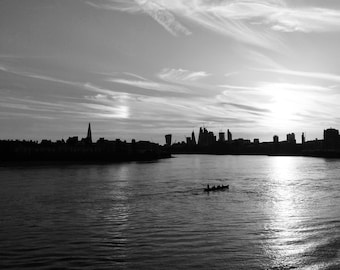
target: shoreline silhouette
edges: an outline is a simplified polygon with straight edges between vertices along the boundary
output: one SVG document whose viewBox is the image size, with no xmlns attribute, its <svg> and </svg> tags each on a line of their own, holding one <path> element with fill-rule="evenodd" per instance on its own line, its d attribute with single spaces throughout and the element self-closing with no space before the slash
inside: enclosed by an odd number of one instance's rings
<svg viewBox="0 0 340 270">
<path fill-rule="evenodd" d="M 46 164 L 55 163 L 60 164 L 105 163 L 137 161 L 146 161 L 155 160 L 172 157 L 173 154 L 201 154 L 224 155 L 256 155 L 279 156 L 299 156 L 333 158 L 340 158 L 340 136 L 338 130 L 331 128 L 324 130 L 324 136 L 323 140 L 316 139 L 312 141 L 306 141 L 304 133 L 302 133 L 301 143 L 297 143 L 295 137 L 294 133 L 287 134 L 287 139 L 280 142 L 278 136 L 274 135 L 272 142 L 261 142 L 255 138 L 253 142 L 242 138 L 236 139 L 232 139 L 232 134 L 230 130 L 227 131 L 227 136 L 221 131 L 217 139 L 213 132 L 209 131 L 205 128 L 200 128 L 197 143 L 194 131 L 192 132 L 191 137 L 187 137 L 185 142 L 176 143 L 172 144 L 172 134 L 165 135 L 165 144 L 162 145 L 148 141 L 139 141 L 133 140 L 130 142 L 123 141 L 119 139 L 113 140 L 108 140 L 101 138 L 93 143 L 91 127 L 89 123 L 86 137 L 81 139 L 76 136 L 70 137 L 65 141 L 61 140 L 53 142 L 50 140 L 35 141 L 17 140 L 0 140 L 0 164 Z"/>
<path fill-rule="evenodd" d="M 280 141 L 277 135 L 273 135 L 273 141 L 269 142 L 260 142 L 260 140 L 256 138 L 252 141 L 243 138 L 233 139 L 233 135 L 228 128 L 226 137 L 224 132 L 219 132 L 218 137 L 212 132 L 203 127 L 199 128 L 199 134 L 197 144 L 194 130 L 190 137 L 186 137 L 186 141 L 171 144 L 171 134 L 166 134 L 166 146 L 172 154 L 204 154 L 227 155 L 257 155 L 280 156 L 304 156 L 315 157 L 336 158 L 340 158 L 340 136 L 338 130 L 331 128 L 324 130 L 324 136 L 323 140 L 317 139 L 310 141 L 306 141 L 305 134 L 302 132 L 301 139 L 301 143 L 297 143 L 296 140 L 295 133 L 290 133 L 286 135 L 286 140 Z"/>
</svg>

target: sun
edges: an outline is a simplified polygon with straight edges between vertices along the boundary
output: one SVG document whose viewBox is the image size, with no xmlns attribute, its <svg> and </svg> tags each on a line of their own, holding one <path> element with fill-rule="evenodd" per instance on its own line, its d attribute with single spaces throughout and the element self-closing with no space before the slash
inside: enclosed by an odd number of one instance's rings
<svg viewBox="0 0 340 270">
<path fill-rule="evenodd" d="M 288 100 L 284 100 L 283 99 L 279 100 L 275 100 L 269 107 L 270 107 L 270 111 L 268 119 L 268 124 L 273 127 L 280 128 L 285 128 L 292 127 L 296 125 L 295 118 L 295 116 L 297 112 L 296 110 Z"/>
<path fill-rule="evenodd" d="M 303 119 L 301 119 L 301 113 L 305 108 L 304 100 L 300 92 L 292 90 L 292 85 L 286 84 L 273 84 L 271 85 L 267 85 L 263 89 L 264 94 L 270 97 L 267 105 L 268 113 L 264 119 L 265 125 L 274 128 L 278 130 L 293 130 L 299 126 L 299 121 Z"/>
</svg>

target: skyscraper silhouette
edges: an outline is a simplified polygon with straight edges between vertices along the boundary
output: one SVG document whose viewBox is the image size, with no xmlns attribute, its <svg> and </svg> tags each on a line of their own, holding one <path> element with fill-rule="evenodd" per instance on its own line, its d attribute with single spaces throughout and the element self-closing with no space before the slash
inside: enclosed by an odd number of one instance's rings
<svg viewBox="0 0 340 270">
<path fill-rule="evenodd" d="M 89 122 L 88 128 L 86 140 L 88 143 L 92 143 L 92 134 L 91 129 L 91 125 Z"/>
<path fill-rule="evenodd" d="M 192 140 L 192 144 L 196 145 L 196 142 L 195 135 L 194 131 L 192 131 L 191 140 Z"/>
<path fill-rule="evenodd" d="M 221 142 L 225 142 L 225 133 L 223 132 L 219 132 L 219 141 Z"/>
<path fill-rule="evenodd" d="M 323 145 L 324 149 L 335 149 L 339 148 L 340 143 L 340 139 L 339 130 L 333 128 L 329 128 L 329 129 L 324 130 L 324 143 Z"/>
<path fill-rule="evenodd" d="M 303 131 L 301 138 L 301 141 L 303 145 L 305 142 L 305 134 Z"/>
<path fill-rule="evenodd" d="M 227 138 L 230 143 L 232 140 L 232 134 L 229 130 L 228 128 L 227 133 Z"/>
<path fill-rule="evenodd" d="M 291 133 L 287 134 L 287 142 L 290 143 L 295 144 L 296 143 L 295 134 L 296 133 Z"/>
<path fill-rule="evenodd" d="M 166 144 L 167 146 L 171 146 L 172 136 L 171 134 L 166 134 L 168 135 L 165 135 Z"/>
</svg>

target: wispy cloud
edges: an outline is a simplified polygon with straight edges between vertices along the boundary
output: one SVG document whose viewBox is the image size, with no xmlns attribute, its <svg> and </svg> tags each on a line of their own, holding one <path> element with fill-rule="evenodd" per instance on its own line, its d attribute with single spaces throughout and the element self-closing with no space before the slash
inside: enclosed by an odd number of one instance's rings
<svg viewBox="0 0 340 270">
<path fill-rule="evenodd" d="M 291 32 L 323 32 L 340 31 L 340 11 L 336 10 L 314 7 L 308 8 L 300 8 L 296 9 L 290 8 L 286 8 L 281 10 L 277 10 L 270 16 L 269 16 L 271 28 L 276 31 Z"/>
<path fill-rule="evenodd" d="M 285 91 L 286 95 L 288 92 L 293 94 L 296 91 L 317 91 L 323 94 L 328 91 L 332 91 L 330 87 L 328 87 L 317 85 L 306 84 L 290 83 L 286 83 L 264 82 L 259 82 L 254 86 L 229 85 L 225 84 L 226 85 L 219 85 L 219 87 L 225 88 L 229 91 L 241 91 L 258 93 L 262 92 L 271 93 L 275 93 L 275 91 Z"/>
<path fill-rule="evenodd" d="M 268 109 L 264 109 L 260 107 L 246 105 L 244 104 L 240 104 L 229 102 L 220 103 L 223 105 L 228 105 L 233 106 L 240 109 L 247 111 L 251 111 L 263 113 L 263 112 L 267 113 L 271 111 Z"/>
<path fill-rule="evenodd" d="M 130 116 L 128 102 L 132 95 L 127 93 L 116 91 L 98 86 L 90 83 L 76 82 L 56 78 L 26 71 L 8 66 L 4 66 L 1 71 L 12 74 L 41 81 L 45 81 L 67 85 L 81 94 L 85 91 L 84 90 L 96 93 L 96 96 L 81 96 L 74 101 L 70 101 L 65 96 L 57 98 L 55 102 L 48 102 L 40 100 L 40 96 L 34 99 L 29 97 L 25 98 L 11 97 L 2 96 L 0 104 L 0 108 L 4 108 L 30 112 L 27 114 L 31 116 L 36 119 L 35 115 L 41 114 L 42 111 L 53 118 L 56 118 L 67 115 L 71 115 L 76 118 L 84 118 L 88 117 L 93 118 L 121 118 L 126 119 Z M 85 100 L 88 102 L 81 102 Z"/>
<path fill-rule="evenodd" d="M 173 82 L 193 82 L 206 77 L 210 76 L 210 74 L 204 71 L 191 71 L 183 69 L 165 68 L 158 75 L 159 78 L 166 81 Z"/>
<path fill-rule="evenodd" d="M 55 118 L 55 114 L 61 111 L 65 111 L 66 107 L 62 104 L 46 102 L 35 100 L 30 98 L 26 98 L 12 97 L 1 96 L 0 109 L 5 109 L 6 111 L 0 112 L 1 116 L 8 115 L 5 113 L 26 113 L 27 117 L 36 118 L 43 114 L 46 118 Z"/>
<path fill-rule="evenodd" d="M 175 17 L 169 9 L 160 1 L 147 1 L 143 0 L 127 1 L 116 0 L 112 1 L 108 1 L 95 2 L 87 1 L 88 4 L 97 8 L 101 8 L 111 10 L 118 10 L 131 13 L 140 12 L 144 12 L 150 16 L 170 33 L 175 36 L 180 35 L 178 34 L 190 35 L 191 31 L 181 24 Z"/>
<path fill-rule="evenodd" d="M 118 0 L 111 1 L 109 0 L 97 0 L 95 1 L 86 1 L 86 3 L 94 7 L 99 8 L 110 10 L 115 10 L 133 13 L 141 11 L 138 5 L 136 5 L 134 1 Z"/>
<path fill-rule="evenodd" d="M 100 99 L 97 94 L 96 98 L 85 98 L 86 102 L 73 101 L 73 102 L 63 100 L 59 100 L 53 103 L 51 102 L 47 102 L 30 98 L 6 97 L 1 97 L 0 108 L 11 109 L 15 110 L 16 112 L 21 111 L 26 112 L 32 118 L 36 118 L 43 113 L 46 118 L 54 119 L 72 115 L 73 118 L 82 118 L 86 117 L 91 118 L 120 118 L 125 119 L 129 117 L 129 107 L 123 99 L 118 100 L 103 95 Z M 1 116 L 4 112 L 0 112 Z"/>
<path fill-rule="evenodd" d="M 78 86 L 90 91 L 101 94 L 113 97 L 121 97 L 122 93 L 125 97 L 125 92 L 123 91 L 116 91 L 98 86 L 91 83 L 79 83 L 79 85 Z"/>
<path fill-rule="evenodd" d="M 271 56 L 268 52 L 265 54 L 261 53 L 261 52 L 253 50 L 254 49 L 248 49 L 243 50 L 242 55 L 245 59 L 255 62 L 250 64 L 251 66 L 255 64 L 258 68 L 260 66 L 269 69 L 284 69 L 284 67 L 280 64 L 274 60 L 273 56 Z"/>
<path fill-rule="evenodd" d="M 254 69 L 256 70 L 274 73 L 288 75 L 302 77 L 318 79 L 336 82 L 340 82 L 340 75 L 328 73 L 312 72 L 299 71 L 295 70 L 283 69 Z"/>
<path fill-rule="evenodd" d="M 109 0 L 99 2 L 87 2 L 93 6 L 107 9 L 118 10 L 131 13 L 144 12 L 148 14 L 153 18 L 169 32 L 174 35 L 183 34 L 190 34 L 190 30 L 180 23 L 178 18 L 182 18 L 190 22 L 215 32 L 235 38 L 244 42 L 266 47 L 280 46 L 281 38 L 274 33 L 277 32 L 319 32 L 340 31 L 340 10 L 328 8 L 304 6 L 292 6 L 287 0 L 255 0 L 251 1 L 247 0 L 211 0 L 207 1 L 197 0 L 139 0 L 131 1 Z"/>
<path fill-rule="evenodd" d="M 181 34 L 190 35 L 191 33 L 187 28 L 183 26 L 167 8 L 165 4 L 167 4 L 160 1 L 151 1 L 139 0 L 135 0 L 142 10 L 148 14 L 156 21 L 161 25 L 169 32 L 173 35 L 175 36 L 180 33 Z"/>
<path fill-rule="evenodd" d="M 0 112 L 0 119 L 13 119 L 13 117 L 17 118 L 26 119 L 31 119 L 48 120 L 55 120 L 55 117 L 51 116 L 43 115 L 44 114 L 29 113 L 26 111 L 22 112 L 18 112 L 7 111 L 3 112 Z"/>
<path fill-rule="evenodd" d="M 148 90 L 157 91 L 167 92 L 180 93 L 189 93 L 192 92 L 188 89 L 184 87 L 175 85 L 162 83 L 149 80 L 135 80 L 120 78 L 112 78 L 107 80 L 110 82 L 117 83 Z"/>
<path fill-rule="evenodd" d="M 137 101 L 130 94 L 124 93 L 118 93 L 115 95 L 108 95 L 98 94 L 94 96 L 85 96 L 85 99 L 90 102 L 86 103 L 82 103 L 81 105 L 87 108 L 93 109 L 93 110 L 97 111 L 97 116 L 101 116 L 105 118 L 113 118 L 128 119 L 130 116 L 130 112 L 129 101 Z"/>
<path fill-rule="evenodd" d="M 2 71 L 24 77 L 44 81 L 62 84 L 72 87 L 73 90 L 77 90 L 80 93 L 88 91 L 98 94 L 98 96 L 106 96 L 102 100 L 97 99 L 96 102 L 102 102 L 106 100 L 110 102 L 113 100 L 133 100 L 140 101 L 143 97 L 164 94 L 169 96 L 187 94 L 192 92 L 190 89 L 181 85 L 169 84 L 171 83 L 158 82 L 147 79 L 142 76 L 129 72 L 124 72 L 122 73 L 116 72 L 108 74 L 100 73 L 106 77 L 104 79 L 100 78 L 92 77 L 96 83 L 65 80 L 20 69 L 4 65 Z M 127 89 L 113 85 L 111 83 L 120 84 L 130 86 L 133 88 L 138 88 L 148 90 L 146 91 L 139 91 L 135 89 Z M 198 73 L 187 74 L 187 80 L 193 80 L 202 75 Z M 121 106 L 122 104 L 116 105 Z"/>
<path fill-rule="evenodd" d="M 48 76 L 31 72 L 25 71 L 7 66 L 0 66 L 2 71 L 20 76 L 39 80 L 52 82 L 55 83 L 59 83 L 78 88 L 78 89 L 91 91 L 94 92 L 101 94 L 113 96 L 120 96 L 123 91 L 116 90 L 104 88 L 95 84 L 87 82 L 81 82 L 66 80 L 61 79 L 50 76 Z M 141 79 L 143 79 L 143 77 L 130 73 L 126 73 L 127 75 L 136 77 L 136 76 Z"/>
<path fill-rule="evenodd" d="M 107 118 L 117 118 L 124 119 L 129 118 L 129 107 L 125 105 L 113 106 L 109 106 L 101 104 L 89 103 L 79 103 L 78 105 L 82 106 L 82 107 L 86 108 L 86 113 L 93 116 Z M 89 112 L 88 108 L 89 109 L 91 110 Z"/>
<path fill-rule="evenodd" d="M 35 79 L 47 81 L 59 83 L 76 86 L 79 86 L 79 83 L 60 79 L 49 76 L 44 75 L 35 73 L 29 72 L 19 69 L 8 66 L 3 66 L 5 65 L 1 66 L 0 65 L 0 69 L 1 71 L 25 77 Z"/>
</svg>

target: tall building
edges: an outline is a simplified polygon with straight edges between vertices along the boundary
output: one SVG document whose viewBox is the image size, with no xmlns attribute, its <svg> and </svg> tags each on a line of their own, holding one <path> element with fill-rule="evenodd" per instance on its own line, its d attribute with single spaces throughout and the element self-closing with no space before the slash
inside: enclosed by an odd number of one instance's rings
<svg viewBox="0 0 340 270">
<path fill-rule="evenodd" d="M 219 132 L 219 141 L 221 142 L 225 142 L 225 133 L 223 132 Z"/>
<path fill-rule="evenodd" d="M 166 136 L 165 134 L 165 138 L 166 144 L 167 146 L 171 146 L 172 139 L 172 135 L 171 134 L 167 134 Z"/>
<path fill-rule="evenodd" d="M 92 134 L 91 129 L 91 125 L 89 122 L 88 128 L 86 140 L 87 143 L 92 143 Z"/>
<path fill-rule="evenodd" d="M 208 146 L 214 144 L 216 141 L 216 137 L 213 132 L 209 132 L 206 128 L 202 128 L 201 126 L 199 133 L 198 144 L 202 146 Z"/>
<path fill-rule="evenodd" d="M 229 130 L 228 128 L 227 132 L 227 136 L 228 142 L 231 142 L 232 140 L 232 134 Z"/>
<path fill-rule="evenodd" d="M 193 145 L 197 145 L 196 144 L 195 134 L 193 130 L 191 136 L 191 141 Z"/>
<path fill-rule="evenodd" d="M 335 149 L 339 148 L 340 144 L 339 130 L 331 128 L 324 130 L 324 144 L 323 144 L 325 149 Z"/>
<path fill-rule="evenodd" d="M 289 133 L 291 134 L 287 134 L 287 141 L 288 143 L 292 143 L 295 144 L 296 143 L 295 134 L 293 133 Z"/>
<path fill-rule="evenodd" d="M 213 132 L 209 131 L 211 132 L 208 132 L 207 143 L 209 145 L 211 145 L 215 143 L 216 141 L 216 137 Z"/>
<path fill-rule="evenodd" d="M 208 132 L 206 128 L 204 128 L 200 127 L 198 140 L 198 144 L 201 145 L 207 145 L 208 143 Z"/>
<path fill-rule="evenodd" d="M 306 134 L 302 133 L 301 140 L 302 144 L 306 143 L 305 142 L 305 135 Z"/>
<path fill-rule="evenodd" d="M 201 126 L 199 130 L 198 140 L 198 144 L 201 145 L 202 144 L 203 136 L 203 130 Z"/>
</svg>

